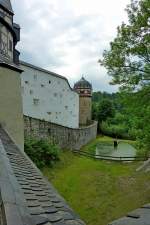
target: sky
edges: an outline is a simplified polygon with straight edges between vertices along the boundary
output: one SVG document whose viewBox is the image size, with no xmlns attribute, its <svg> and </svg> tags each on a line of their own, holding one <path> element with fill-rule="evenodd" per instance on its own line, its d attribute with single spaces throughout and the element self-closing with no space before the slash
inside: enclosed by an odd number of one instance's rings
<svg viewBox="0 0 150 225">
<path fill-rule="evenodd" d="M 123 22 L 127 22 L 127 14 L 125 11 L 126 6 L 130 3 L 130 0 L 41 0 L 12 0 L 12 3 L 15 14 L 15 22 L 19 23 L 21 27 L 21 41 L 18 45 L 18 48 L 21 52 L 21 60 L 22 60 L 57 73 L 66 77 L 72 85 L 81 78 L 82 74 L 89 81 L 92 83 L 94 91 L 99 91 L 116 92 L 119 87 L 110 85 L 109 84 L 111 77 L 107 75 L 107 70 L 98 64 L 98 60 L 102 58 L 102 54 L 105 49 L 109 49 L 109 43 L 115 38 L 117 31 L 117 26 Z"/>
</svg>

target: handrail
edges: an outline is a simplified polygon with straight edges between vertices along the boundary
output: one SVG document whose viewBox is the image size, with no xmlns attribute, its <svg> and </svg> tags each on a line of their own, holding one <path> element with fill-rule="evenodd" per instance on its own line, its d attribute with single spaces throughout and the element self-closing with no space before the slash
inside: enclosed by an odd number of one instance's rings
<svg viewBox="0 0 150 225">
<path fill-rule="evenodd" d="M 100 159 L 105 160 L 118 160 L 118 162 L 120 158 L 120 161 L 144 161 L 149 159 L 150 157 L 145 157 L 147 156 L 143 157 L 139 156 L 132 157 L 128 157 L 124 156 L 125 157 L 119 156 L 121 157 L 117 156 L 109 156 L 101 155 L 97 154 L 99 155 L 94 155 L 94 154 L 79 150 L 74 150 L 73 152 L 78 154 L 81 155 L 93 158 L 93 159 L 97 159 L 98 161 L 98 159 L 102 160 Z"/>
</svg>

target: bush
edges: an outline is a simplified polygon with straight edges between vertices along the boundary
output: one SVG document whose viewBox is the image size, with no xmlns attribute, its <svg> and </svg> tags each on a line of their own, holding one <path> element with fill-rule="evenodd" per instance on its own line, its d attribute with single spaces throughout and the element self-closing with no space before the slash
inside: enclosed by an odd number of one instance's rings
<svg viewBox="0 0 150 225">
<path fill-rule="evenodd" d="M 51 166 L 55 163 L 54 162 L 59 160 L 59 150 L 58 146 L 46 140 L 27 139 L 26 139 L 25 142 L 25 151 L 27 154 L 31 159 L 37 166 L 37 167 L 41 168 L 45 166 Z"/>
<path fill-rule="evenodd" d="M 103 122 L 101 126 L 101 130 L 103 134 L 114 138 L 119 137 L 117 138 L 126 139 L 131 139 L 132 141 L 132 137 L 130 136 L 129 135 L 128 130 L 125 126 L 120 124 L 118 125 L 112 124 L 108 124 L 107 121 L 105 122 Z"/>
</svg>

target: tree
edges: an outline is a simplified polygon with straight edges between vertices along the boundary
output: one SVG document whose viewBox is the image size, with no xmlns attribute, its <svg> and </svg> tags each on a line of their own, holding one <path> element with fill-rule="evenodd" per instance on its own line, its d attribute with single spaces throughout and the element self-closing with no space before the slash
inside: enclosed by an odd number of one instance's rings
<svg viewBox="0 0 150 225">
<path fill-rule="evenodd" d="M 150 0 L 142 0 L 138 1 L 134 0 L 131 0 L 131 4 L 127 7 L 126 12 L 127 10 L 129 20 L 129 24 L 122 23 L 122 25 L 118 27 L 118 31 L 117 36 L 114 41 L 110 43 L 110 50 L 105 50 L 103 54 L 103 59 L 99 60 L 100 64 L 106 67 L 109 75 L 111 75 L 113 79 L 111 83 L 114 84 L 119 84 L 121 88 L 130 90 L 134 90 L 137 88 L 145 86 L 150 84 Z"/>
<path fill-rule="evenodd" d="M 101 65 L 105 66 L 108 71 L 108 75 L 112 76 L 112 80 L 111 84 L 119 84 L 121 90 L 125 91 L 121 93 L 126 97 L 124 102 L 126 111 L 129 118 L 129 123 L 131 126 L 131 130 L 134 130 L 138 143 L 142 150 L 150 151 L 150 125 L 149 127 L 150 119 L 150 0 L 131 0 L 131 4 L 127 6 L 126 10 L 128 14 L 129 24 L 122 23 L 122 25 L 118 27 L 117 37 L 110 44 L 110 50 L 105 50 L 103 54 L 103 59 L 99 61 Z"/>
<path fill-rule="evenodd" d="M 110 100 L 104 99 L 105 100 L 101 101 L 97 107 L 97 118 L 100 123 L 103 121 L 106 121 L 108 117 L 109 118 L 114 116 L 114 108 L 112 102 Z"/>
<path fill-rule="evenodd" d="M 97 106 L 96 113 L 96 117 L 98 121 L 98 131 L 101 131 L 101 126 L 102 122 L 107 120 L 108 118 L 113 117 L 115 113 L 113 105 L 111 101 L 107 99 L 105 99 L 101 101 Z"/>
</svg>

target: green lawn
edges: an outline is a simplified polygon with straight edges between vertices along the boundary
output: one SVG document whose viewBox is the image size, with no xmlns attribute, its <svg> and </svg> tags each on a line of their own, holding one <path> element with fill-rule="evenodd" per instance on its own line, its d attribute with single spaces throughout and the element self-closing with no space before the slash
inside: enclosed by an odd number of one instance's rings
<svg viewBox="0 0 150 225">
<path fill-rule="evenodd" d="M 95 160 L 77 156 L 72 153 L 68 151 L 64 151 L 61 155 L 61 161 L 56 164 L 53 168 L 44 168 L 43 171 L 44 173 L 57 189 L 62 196 L 67 200 L 69 204 L 80 216 L 88 225 L 105 225 L 109 222 L 124 215 L 128 212 L 139 207 L 143 204 L 150 202 L 150 173 L 146 173 L 142 172 L 138 173 L 135 172 L 136 168 L 141 164 L 139 163 L 130 163 L 128 164 L 115 162 L 97 161 Z M 109 139 L 105 137 L 103 138 L 99 138 L 92 142 L 87 146 L 84 147 L 83 150 L 92 149 L 94 148 L 95 142 L 106 139 Z"/>
</svg>

